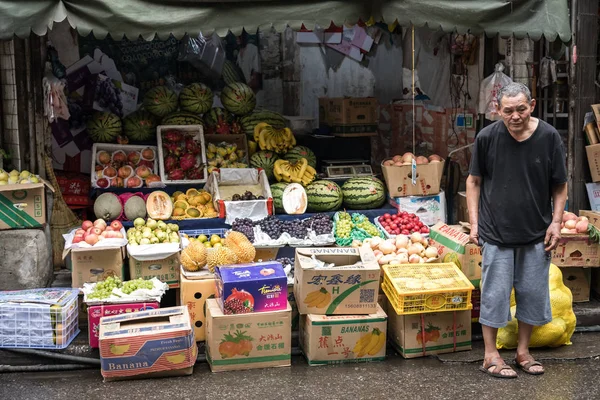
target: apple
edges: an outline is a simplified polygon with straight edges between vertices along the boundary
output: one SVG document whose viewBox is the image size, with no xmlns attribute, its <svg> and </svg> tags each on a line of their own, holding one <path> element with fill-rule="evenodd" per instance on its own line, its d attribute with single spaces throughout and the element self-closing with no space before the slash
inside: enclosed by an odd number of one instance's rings
<svg viewBox="0 0 600 400">
<path fill-rule="evenodd" d="M 94 170 L 98 173 L 99 172 L 102 172 L 103 171 L 105 167 L 102 165 L 96 165 Z M 100 177 L 102 174 L 100 173 Z"/>
<path fill-rule="evenodd" d="M 120 168 L 119 168 L 118 172 L 118 176 L 123 179 L 124 179 L 128 178 L 132 176 L 134 172 L 132 167 L 128 165 L 127 165 Z"/>
<path fill-rule="evenodd" d="M 400 162 L 395 162 L 394 165 L 397 166 L 401 166 L 405 165 L 404 163 Z M 410 163 L 409 164 L 410 166 Z"/>
<path fill-rule="evenodd" d="M 414 154 L 410 152 L 406 152 L 402 157 L 402 162 L 407 163 L 411 163 L 413 158 L 415 158 Z"/>
<path fill-rule="evenodd" d="M 84 241 L 84 239 L 83 235 L 78 235 L 80 236 L 75 236 L 72 242 L 74 244 L 79 243 L 83 241 Z"/>
<path fill-rule="evenodd" d="M 117 171 L 114 167 L 110 166 L 107 167 L 103 169 L 103 176 L 109 178 L 113 178 L 117 176 Z"/>
<path fill-rule="evenodd" d="M 93 226 L 96 227 L 101 226 L 102 228 L 100 229 L 104 230 L 106 228 L 107 224 L 104 220 L 100 218 L 94 221 Z"/>
<path fill-rule="evenodd" d="M 106 231 L 113 231 L 113 229 L 110 225 L 108 226 L 103 230 Z"/>
<path fill-rule="evenodd" d="M 433 154 L 429 156 L 429 161 L 431 162 L 435 161 L 434 160 L 439 162 L 443 160 L 442 159 L 439 155 L 435 154 Z"/>
<path fill-rule="evenodd" d="M 135 166 L 140 162 L 140 153 L 137 151 L 131 151 L 127 156 L 127 160 L 130 165 Z"/>
<path fill-rule="evenodd" d="M 106 151 L 99 151 L 97 155 L 97 161 L 99 164 L 106 165 L 110 164 L 111 160 L 111 155 Z"/>
<path fill-rule="evenodd" d="M 429 162 L 429 161 L 426 157 L 422 156 L 418 156 L 416 159 L 416 164 L 419 165 L 428 164 Z"/>
<path fill-rule="evenodd" d="M 92 227 L 91 234 L 100 235 L 103 231 L 104 230 L 99 227 L 94 227 L 93 229 Z"/>
<path fill-rule="evenodd" d="M 105 231 L 101 233 L 100 236 L 101 237 L 106 238 L 108 237 L 107 235 L 111 232 L 107 231 Z"/>
<path fill-rule="evenodd" d="M 159 176 L 155 174 L 151 174 L 145 179 L 146 183 L 147 187 L 148 186 L 152 183 L 160 183 L 161 181 L 160 177 Z"/>
<path fill-rule="evenodd" d="M 385 161 L 384 161 L 383 165 L 386 166 L 394 166 L 395 164 L 394 160 L 387 160 Z"/>
<path fill-rule="evenodd" d="M 152 174 L 152 172 L 147 166 L 143 165 L 139 166 L 138 166 L 135 171 L 136 175 L 143 179 L 145 179 Z"/>
<path fill-rule="evenodd" d="M 125 186 L 129 188 L 137 188 L 142 186 L 143 185 L 143 181 L 138 177 L 137 176 L 133 176 L 127 179 L 126 178 L 126 182 Z"/>
<path fill-rule="evenodd" d="M 115 187 L 120 187 L 120 188 L 124 187 L 124 181 L 123 179 L 119 177 L 115 177 L 110 180 L 110 186 Z"/>
<path fill-rule="evenodd" d="M 144 148 L 141 153 L 141 157 L 145 160 L 153 161 L 155 158 L 155 153 L 153 149 L 149 148 Z"/>
<path fill-rule="evenodd" d="M 121 222 L 117 220 L 115 220 L 111 222 L 110 226 L 113 230 L 118 232 L 119 231 L 123 228 L 123 226 Z"/>
<path fill-rule="evenodd" d="M 127 161 L 127 156 L 124 151 L 119 150 L 114 153 L 113 152 L 112 159 L 113 163 L 119 165 L 121 165 Z"/>
<path fill-rule="evenodd" d="M 154 167 L 154 162 L 152 161 L 141 159 L 138 165 L 139 166 L 143 166 L 141 165 L 148 167 L 151 171 Z"/>
<path fill-rule="evenodd" d="M 95 234 L 90 234 L 85 238 L 85 242 L 91 245 L 95 245 L 99 240 L 99 236 Z"/>
<path fill-rule="evenodd" d="M 105 189 L 109 187 L 110 185 L 110 183 L 108 179 L 106 178 L 99 178 L 96 183 L 99 188 Z"/>
<path fill-rule="evenodd" d="M 89 228 L 94 226 L 94 224 L 93 222 L 89 220 L 85 220 L 82 224 L 81 230 L 87 231 Z"/>
<path fill-rule="evenodd" d="M 395 155 L 392 159 L 393 162 L 396 163 L 394 162 L 398 162 L 402 161 L 402 156 L 398 155 Z"/>
<path fill-rule="evenodd" d="M 123 239 L 124 237 L 122 233 L 120 232 L 114 232 L 114 237 L 119 239 Z"/>
</svg>

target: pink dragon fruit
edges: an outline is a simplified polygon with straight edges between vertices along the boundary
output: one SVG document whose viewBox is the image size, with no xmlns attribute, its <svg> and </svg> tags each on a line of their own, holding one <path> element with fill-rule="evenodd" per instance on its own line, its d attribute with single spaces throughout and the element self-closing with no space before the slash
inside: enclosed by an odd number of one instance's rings
<svg viewBox="0 0 600 400">
<path fill-rule="evenodd" d="M 169 180 L 175 181 L 176 180 L 183 180 L 185 177 L 185 172 L 181 169 L 178 168 L 171 171 L 168 176 Z"/>
<path fill-rule="evenodd" d="M 165 143 L 163 146 L 167 151 L 170 154 L 172 154 L 176 156 L 180 156 L 181 154 L 182 147 L 178 144 L 180 143 Z"/>
<path fill-rule="evenodd" d="M 196 164 L 196 158 L 194 154 L 190 153 L 185 153 L 180 159 L 180 166 L 182 170 L 187 171 L 193 168 Z"/>
<path fill-rule="evenodd" d="M 198 144 L 193 138 L 189 137 L 185 139 L 185 148 L 186 152 L 196 155 L 200 154 L 201 150 L 199 145 Z"/>
<path fill-rule="evenodd" d="M 192 180 L 199 180 L 204 178 L 204 173 L 203 167 L 199 167 L 201 168 L 196 168 L 189 171 L 187 171 L 187 179 Z"/>
<path fill-rule="evenodd" d="M 178 161 L 176 157 L 172 155 L 168 155 L 164 160 L 165 170 L 169 173 L 174 170 L 176 169 Z"/>
<path fill-rule="evenodd" d="M 169 130 L 171 131 L 167 131 L 164 135 L 164 139 L 168 142 L 175 143 L 181 142 L 183 140 L 183 136 L 181 132 L 173 130 Z"/>
</svg>

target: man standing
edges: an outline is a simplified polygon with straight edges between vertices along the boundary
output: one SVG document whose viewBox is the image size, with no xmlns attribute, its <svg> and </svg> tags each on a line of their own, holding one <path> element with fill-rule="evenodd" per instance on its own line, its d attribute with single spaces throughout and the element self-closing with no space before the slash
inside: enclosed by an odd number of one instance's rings
<svg viewBox="0 0 600 400">
<path fill-rule="evenodd" d="M 549 292 L 549 268 L 552 250 L 557 246 L 560 235 L 562 216 L 567 196 L 567 177 L 565 152 L 559 133 L 549 124 L 530 115 L 536 106 L 528 88 L 521 83 L 511 83 L 503 88 L 498 96 L 498 111 L 502 119 L 483 129 L 476 137 L 467 184 L 467 198 L 471 228 L 470 240 L 482 246 L 482 269 L 480 322 L 482 326 L 485 348 L 485 353 L 482 371 L 499 378 L 516 378 L 516 373 L 500 356 L 496 348 L 497 329 L 505 326 L 510 319 L 510 294 L 514 286 L 517 306 L 515 317 L 518 321 L 518 344 L 515 360 L 517 366 L 525 372 L 534 375 L 541 375 L 545 368 L 529 354 L 529 344 L 533 327 L 544 325 L 552 320 Z"/>
</svg>

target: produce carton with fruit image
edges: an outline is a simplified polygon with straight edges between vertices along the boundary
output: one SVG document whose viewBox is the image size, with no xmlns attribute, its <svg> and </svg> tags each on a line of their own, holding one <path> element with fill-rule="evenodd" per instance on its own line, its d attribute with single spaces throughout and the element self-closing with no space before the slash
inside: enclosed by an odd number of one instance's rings
<svg viewBox="0 0 600 400">
<path fill-rule="evenodd" d="M 390 341 L 393 347 L 405 358 L 413 358 L 460 351 L 471 350 L 471 310 L 407 315 L 399 315 L 391 310 L 388 316 L 389 321 L 388 325 Z"/>
<path fill-rule="evenodd" d="M 300 316 L 300 344 L 310 366 L 341 363 L 380 361 L 384 360 L 386 355 L 387 315 L 379 305 L 375 313 L 367 315 L 348 315 L 330 316 L 310 314 Z"/>
<path fill-rule="evenodd" d="M 105 381 L 110 381 L 128 379 L 191 375 L 197 356 L 197 349 L 189 314 L 186 307 L 172 307 L 160 309 L 129 313 L 101 318 L 99 331 L 101 371 Z"/>
<path fill-rule="evenodd" d="M 215 269 L 215 273 L 218 301 L 225 315 L 284 310 L 288 309 L 287 296 L 287 276 L 281 264 L 275 261 L 224 266 L 219 266 Z"/>
<path fill-rule="evenodd" d="M 47 222 L 46 207 L 46 188 L 54 192 L 53 186 L 49 183 L 41 178 L 35 177 L 36 183 L 28 183 L 31 179 L 22 178 L 25 172 L 29 174 L 28 170 L 20 173 L 16 170 L 9 173 L 0 169 L 0 175 L 7 175 L 7 180 L 0 180 L 8 183 L 0 186 L 0 230 L 38 228 L 43 226 Z M 21 180 L 21 183 L 16 183 L 12 184 L 9 175 L 13 173 L 14 171 Z"/>
<path fill-rule="evenodd" d="M 278 311 L 248 314 L 227 315 L 223 313 L 217 300 L 209 298 L 206 303 L 207 314 L 206 325 L 206 357 L 212 372 L 253 369 L 258 368 L 291 366 L 291 308 L 288 304 L 286 309 Z"/>
<path fill-rule="evenodd" d="M 187 306 L 195 333 L 196 342 L 206 340 L 206 332 L 207 300 L 215 298 L 217 293 L 214 275 L 208 271 L 204 271 L 205 275 L 201 278 L 188 279 L 185 275 L 185 271 L 182 267 L 181 271 L 180 294 L 180 301 L 182 306 Z"/>
<path fill-rule="evenodd" d="M 462 271 L 475 287 L 478 287 L 481 279 L 481 268 L 482 256 L 480 247 L 470 242 L 468 233 L 460 226 L 450 226 L 442 222 L 439 222 L 431 228 L 430 234 L 430 238 L 438 249 L 441 262 L 453 262 Z"/>
<path fill-rule="evenodd" d="M 125 247 L 97 247 L 94 246 L 86 248 L 73 248 L 62 253 L 67 267 L 72 273 L 72 288 L 82 288 L 85 283 L 93 283 L 101 281 L 111 276 L 124 280 L 124 259 L 126 255 Z"/>
<path fill-rule="evenodd" d="M 428 158 L 423 156 L 416 157 L 411 153 L 405 153 L 403 156 L 397 155 L 392 158 L 384 160 L 381 165 L 382 170 L 390 197 L 423 196 L 434 195 L 440 193 L 440 186 L 444 168 L 445 161 L 435 154 Z"/>
<path fill-rule="evenodd" d="M 377 313 L 380 276 L 380 268 L 374 253 L 370 247 L 363 247 L 357 248 L 297 248 L 295 253 L 294 284 L 294 293 L 300 314 L 318 314 L 322 315 L 353 314 L 370 314 Z"/>
</svg>

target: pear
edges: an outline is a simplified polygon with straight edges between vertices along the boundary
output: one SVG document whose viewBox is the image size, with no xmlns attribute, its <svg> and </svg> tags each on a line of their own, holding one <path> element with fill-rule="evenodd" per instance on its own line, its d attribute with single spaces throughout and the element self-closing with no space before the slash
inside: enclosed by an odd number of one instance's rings
<svg viewBox="0 0 600 400">
<path fill-rule="evenodd" d="M 13 170 L 8 174 L 11 176 L 19 177 L 20 175 L 19 171 L 15 170 Z"/>
<path fill-rule="evenodd" d="M 4 185 L 8 185 L 8 181 L 4 180 L 0 180 L 0 186 Z"/>
<path fill-rule="evenodd" d="M 34 175 L 33 175 L 29 178 L 30 182 L 31 183 L 39 183 L 39 179 Z"/>
<path fill-rule="evenodd" d="M 19 177 L 17 176 L 11 175 L 8 180 L 8 183 L 11 184 L 17 184 L 19 181 Z"/>
<path fill-rule="evenodd" d="M 25 170 L 23 170 L 22 172 L 21 170 L 20 177 L 22 179 L 28 179 L 30 177 L 31 173 L 29 171 Z"/>
<path fill-rule="evenodd" d="M 0 169 L 0 181 L 8 181 L 9 175 L 6 171 Z"/>
</svg>

